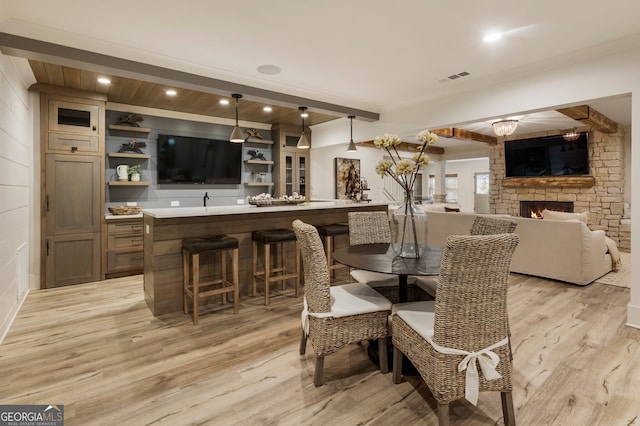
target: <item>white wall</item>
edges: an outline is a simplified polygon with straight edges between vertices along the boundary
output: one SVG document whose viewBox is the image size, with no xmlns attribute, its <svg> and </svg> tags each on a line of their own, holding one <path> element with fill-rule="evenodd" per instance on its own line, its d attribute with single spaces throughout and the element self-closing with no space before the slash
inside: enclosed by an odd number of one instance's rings
<svg viewBox="0 0 640 426">
<path fill-rule="evenodd" d="M 21 78 L 19 69 L 13 59 L 0 54 L 0 225 L 0 343 L 6 334 L 29 288 L 29 258 L 31 227 L 30 220 L 33 216 L 32 201 L 34 184 L 32 180 L 34 164 L 34 126 L 33 115 L 38 109 L 33 97 L 28 92 L 28 83 Z M 19 250 L 23 257 L 18 255 Z"/>
<path fill-rule="evenodd" d="M 434 174 L 438 175 L 441 171 L 445 174 L 458 174 L 458 202 L 462 212 L 474 212 L 474 185 L 475 173 L 485 172 L 489 173 L 489 157 L 483 157 L 483 158 L 451 160 L 435 162 L 426 166 L 423 175 Z M 436 187 L 436 194 L 445 194 Z M 424 191 L 426 194 L 426 183 L 425 181 Z M 438 180 L 436 176 L 436 185 L 438 184 Z"/>
<path fill-rule="evenodd" d="M 640 47 L 628 50 L 616 51 L 579 62 L 554 70 L 539 72 L 533 68 L 530 75 L 522 78 L 503 81 L 499 84 L 487 85 L 480 89 L 464 93 L 456 93 L 451 96 L 382 112 L 380 121 L 376 123 L 359 122 L 359 138 L 353 137 L 356 141 L 370 139 L 381 133 L 388 132 L 401 134 L 426 128 L 436 128 L 478 121 L 498 116 L 518 114 L 550 109 L 572 104 L 587 103 L 591 100 L 630 93 L 632 97 L 631 141 L 640 141 L 640 80 L 636 77 L 640 66 Z M 640 243 L 640 214 L 632 214 L 631 293 L 627 319 L 629 325 L 640 328 L 640 249 L 633 248 Z M 336 133 L 338 123 L 325 124 L 313 127 L 314 147 L 331 145 Z M 631 201 L 640 199 L 640 167 L 631 167 Z M 640 150 L 631 150 L 631 164 L 640 165 Z M 323 178 L 312 170 L 312 185 Z"/>
</svg>

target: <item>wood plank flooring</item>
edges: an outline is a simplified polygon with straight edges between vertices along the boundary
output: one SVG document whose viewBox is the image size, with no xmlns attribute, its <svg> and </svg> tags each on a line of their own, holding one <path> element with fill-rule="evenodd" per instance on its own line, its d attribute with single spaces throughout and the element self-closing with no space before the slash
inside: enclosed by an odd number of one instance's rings
<svg viewBox="0 0 640 426">
<path fill-rule="evenodd" d="M 366 343 L 350 345 L 325 359 L 325 385 L 316 389 L 313 384 L 314 354 L 310 345 L 305 356 L 298 355 L 301 302 L 289 293 L 275 294 L 269 307 L 262 306 L 263 296 L 242 298 L 238 316 L 233 314 L 232 305 L 211 304 L 210 312 L 202 315 L 199 326 L 193 326 L 188 315 L 173 314 L 154 319 L 145 303 L 141 275 L 57 289 L 32 291 L 0 348 L 0 404 L 64 404 L 66 425 L 277 425 L 437 425 L 435 401 L 419 377 L 407 377 L 400 385 L 393 385 L 390 374 L 382 374 L 367 360 Z M 640 425 L 640 330 L 624 326 L 630 289 L 599 284 L 581 287 L 515 274 L 511 276 L 509 299 L 514 353 L 514 404 L 518 425 Z M 462 400 L 451 405 L 454 425 L 503 425 L 499 394 L 481 393 L 477 408 Z"/>
</svg>

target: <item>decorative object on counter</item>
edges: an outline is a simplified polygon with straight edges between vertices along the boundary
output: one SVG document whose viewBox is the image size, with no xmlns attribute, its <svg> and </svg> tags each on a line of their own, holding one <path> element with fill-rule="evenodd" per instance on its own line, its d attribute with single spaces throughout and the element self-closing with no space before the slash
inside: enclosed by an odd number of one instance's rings
<svg viewBox="0 0 640 426">
<path fill-rule="evenodd" d="M 262 160 L 266 161 L 266 159 L 262 153 L 261 153 L 257 150 L 250 150 L 246 152 L 248 153 L 247 154 L 251 156 L 250 160 L 259 159 L 257 160 Z"/>
<path fill-rule="evenodd" d="M 360 159 L 355 159 L 335 158 L 336 188 L 335 199 L 344 199 L 359 200 L 361 196 L 360 179 Z"/>
<path fill-rule="evenodd" d="M 254 137 L 259 139 L 263 139 L 263 137 L 261 133 L 256 129 L 245 129 L 245 133 L 247 134 L 247 138 Z"/>
<path fill-rule="evenodd" d="M 413 258 L 419 258 L 426 244 L 428 227 L 426 213 L 413 204 L 413 189 L 420 167 L 429 163 L 429 158 L 425 151 L 428 145 L 436 144 L 438 137 L 426 129 L 417 134 L 417 141 L 421 143 L 417 147 L 418 151 L 411 160 L 401 158 L 396 148 L 402 142 L 397 135 L 387 134 L 374 138 L 374 146 L 386 150 L 390 158 L 380 161 L 376 167 L 376 172 L 384 178 L 385 174 L 391 177 L 400 185 L 404 192 L 404 203 L 393 212 L 391 221 L 392 243 L 395 251 L 400 257 Z"/>
<path fill-rule="evenodd" d="M 135 139 L 131 139 L 128 143 L 124 143 L 118 151 L 120 153 L 127 152 L 131 152 L 140 154 L 144 154 L 141 148 L 147 147 L 145 142 L 140 142 Z"/>
<path fill-rule="evenodd" d="M 140 213 L 142 207 L 138 206 L 113 206 L 108 208 L 109 212 L 113 214 L 114 215 L 132 215 Z"/>
<path fill-rule="evenodd" d="M 142 166 L 140 164 L 134 165 L 128 167 L 128 172 L 127 172 L 130 177 L 131 182 L 132 181 L 140 181 L 141 174 L 142 170 Z"/>
<path fill-rule="evenodd" d="M 128 172 L 129 166 L 127 165 L 119 165 L 116 167 L 116 171 L 118 178 L 119 181 L 128 181 Z"/>
<path fill-rule="evenodd" d="M 144 120 L 142 116 L 133 113 L 129 113 L 124 116 L 120 117 L 119 121 L 118 119 L 118 124 L 130 125 L 136 127 L 140 127 L 140 123 Z"/>
<path fill-rule="evenodd" d="M 259 206 L 273 206 L 282 205 L 301 204 L 305 202 L 305 197 L 300 195 L 295 191 L 292 196 L 284 195 L 278 198 L 273 198 L 270 194 L 266 193 L 262 193 L 256 196 L 247 196 L 247 200 L 249 204 Z"/>
</svg>

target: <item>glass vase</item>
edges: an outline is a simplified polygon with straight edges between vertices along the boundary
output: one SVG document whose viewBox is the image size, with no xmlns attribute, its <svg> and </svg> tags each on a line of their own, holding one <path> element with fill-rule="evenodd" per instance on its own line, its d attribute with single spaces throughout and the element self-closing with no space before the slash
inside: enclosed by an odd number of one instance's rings
<svg viewBox="0 0 640 426">
<path fill-rule="evenodd" d="M 404 202 L 401 206 L 394 210 L 391 219 L 391 230 L 392 244 L 394 251 L 398 256 L 406 258 L 418 258 L 422 255 L 427 244 L 428 223 L 426 212 L 414 205 L 411 197 L 406 197 Z"/>
</svg>

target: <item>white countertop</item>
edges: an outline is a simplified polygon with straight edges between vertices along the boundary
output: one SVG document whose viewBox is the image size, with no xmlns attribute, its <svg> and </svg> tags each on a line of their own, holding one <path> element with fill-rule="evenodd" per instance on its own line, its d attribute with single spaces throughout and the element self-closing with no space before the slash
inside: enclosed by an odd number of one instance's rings
<svg viewBox="0 0 640 426">
<path fill-rule="evenodd" d="M 158 208 L 154 209 L 143 209 L 142 213 L 158 219 L 168 218 L 206 216 L 236 214 L 246 214 L 289 211 L 310 210 L 342 208 L 353 208 L 369 206 L 385 206 L 389 203 L 374 202 L 364 203 L 358 203 L 347 200 L 337 200 L 335 201 L 314 201 L 307 203 L 291 205 L 265 206 L 258 207 L 250 204 L 231 206 L 191 207 Z"/>
<path fill-rule="evenodd" d="M 108 220 L 128 219 L 143 218 L 143 214 L 141 213 L 134 214 L 128 215 L 115 215 L 110 213 L 106 213 L 105 215 L 105 219 Z"/>
</svg>

